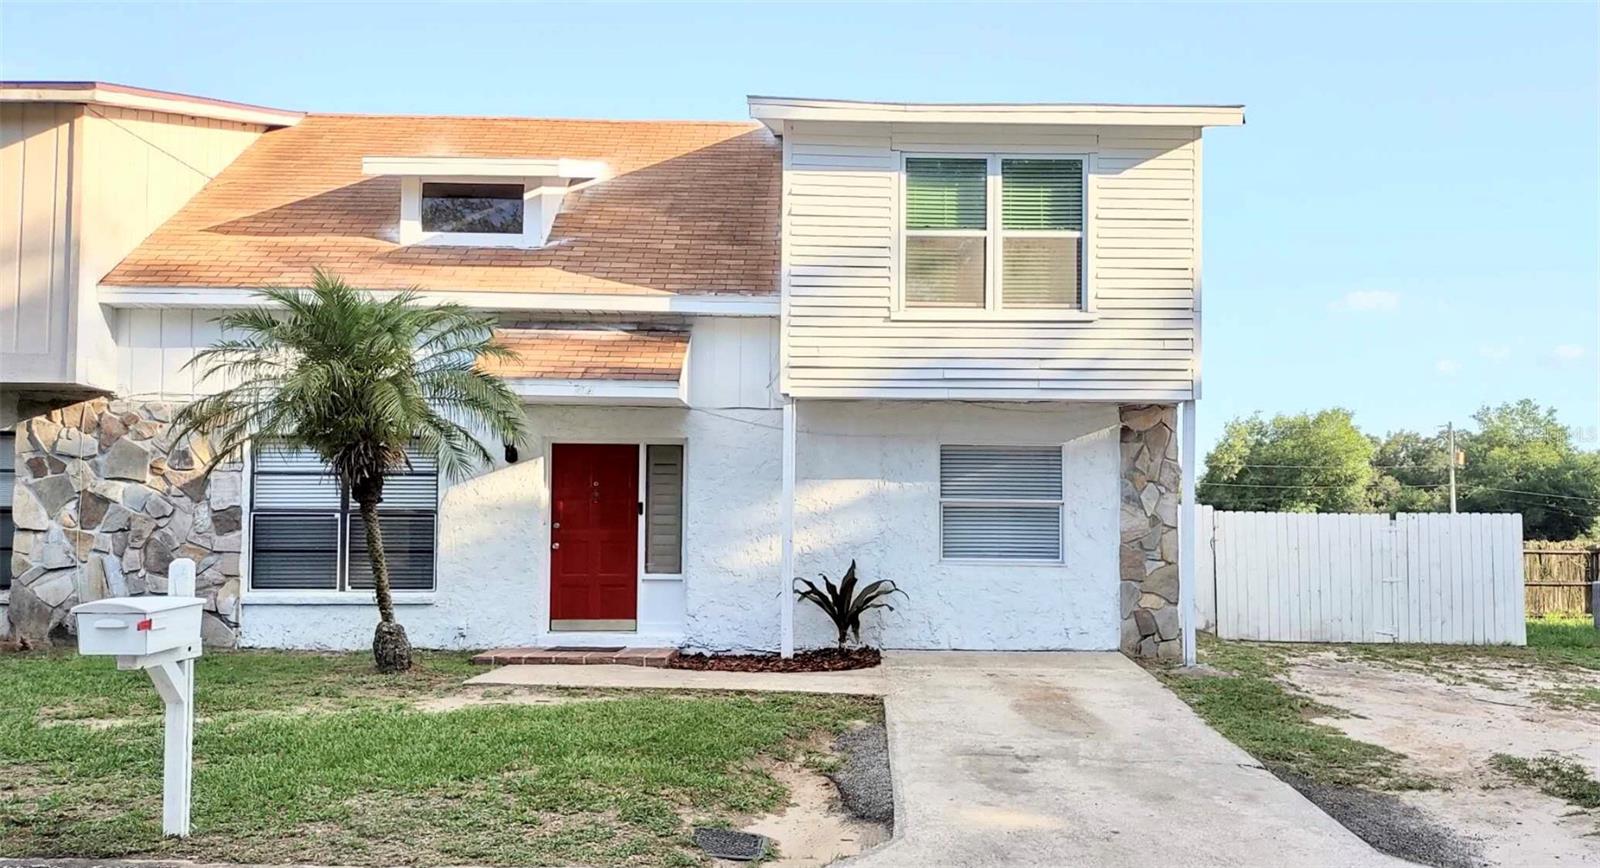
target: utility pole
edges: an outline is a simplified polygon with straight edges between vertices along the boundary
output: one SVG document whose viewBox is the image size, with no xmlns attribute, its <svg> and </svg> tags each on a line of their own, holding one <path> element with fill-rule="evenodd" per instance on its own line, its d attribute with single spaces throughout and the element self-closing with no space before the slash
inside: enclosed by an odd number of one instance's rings
<svg viewBox="0 0 1600 868">
<path fill-rule="evenodd" d="M 1447 424 L 1449 475 L 1449 488 L 1450 514 L 1457 514 L 1457 496 L 1456 475 L 1457 453 L 1453 426 L 1453 422 Z"/>
</svg>

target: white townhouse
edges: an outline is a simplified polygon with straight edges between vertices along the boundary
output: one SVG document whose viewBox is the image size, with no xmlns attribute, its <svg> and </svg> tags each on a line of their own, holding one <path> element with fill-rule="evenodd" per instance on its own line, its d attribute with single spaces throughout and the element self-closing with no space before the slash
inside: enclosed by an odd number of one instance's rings
<svg viewBox="0 0 1600 868">
<path fill-rule="evenodd" d="M 366 646 L 376 619 L 357 514 L 314 457 L 248 450 L 205 478 L 206 444 L 172 440 L 175 408 L 215 388 L 184 363 L 219 336 L 218 313 L 254 303 L 254 288 L 304 284 L 319 266 L 379 295 L 413 287 L 494 314 L 518 357 L 498 370 L 525 400 L 532 436 L 523 444 L 490 444 L 502 460 L 469 480 L 440 479 L 425 461 L 389 483 L 382 511 L 400 618 L 419 647 L 668 646 L 707 650 L 787 650 L 829 643 L 828 624 L 790 594 L 790 576 L 841 573 L 853 559 L 867 578 L 893 578 L 908 594 L 874 619 L 869 640 L 890 648 L 1101 649 L 1180 657 L 1192 592 L 1193 416 L 1200 389 L 1201 131 L 1244 123 L 1240 106 L 913 104 L 750 97 L 751 122 L 665 122 L 307 114 L 93 82 L 9 82 L 0 87 L 0 425 L 11 426 L 0 455 L 1 628 L 15 640 L 65 639 L 70 606 L 89 598 L 159 590 L 175 557 L 199 564 L 208 642 L 249 646 L 348 649 Z"/>
</svg>

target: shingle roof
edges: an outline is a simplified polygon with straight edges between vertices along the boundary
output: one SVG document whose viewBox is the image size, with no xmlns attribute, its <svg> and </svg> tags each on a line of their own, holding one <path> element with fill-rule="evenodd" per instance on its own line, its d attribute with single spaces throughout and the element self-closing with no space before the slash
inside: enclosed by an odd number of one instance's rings
<svg viewBox="0 0 1600 868">
<path fill-rule="evenodd" d="M 518 355 L 515 361 L 489 360 L 484 368 L 505 378 L 643 380 L 672 381 L 679 380 L 689 341 L 689 332 L 663 329 L 596 329 L 517 328 L 496 330 L 500 340 Z"/>
<path fill-rule="evenodd" d="M 780 150 L 771 134 L 755 123 L 652 122 L 329 115 L 310 115 L 293 127 L 267 132 L 103 279 L 103 284 L 134 287 L 247 287 L 305 283 L 313 267 L 323 267 L 364 288 L 528 292 L 631 293 L 651 292 L 771 294 L 777 292 Z M 537 250 L 397 245 L 400 179 L 363 176 L 361 158 L 373 155 L 603 159 L 616 176 L 566 196 L 548 245 Z"/>
</svg>

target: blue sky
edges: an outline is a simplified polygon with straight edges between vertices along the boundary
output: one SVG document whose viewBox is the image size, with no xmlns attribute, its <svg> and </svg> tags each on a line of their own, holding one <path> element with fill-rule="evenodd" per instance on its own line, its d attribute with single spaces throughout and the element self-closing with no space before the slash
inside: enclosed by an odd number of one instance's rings
<svg viewBox="0 0 1600 868">
<path fill-rule="evenodd" d="M 1464 423 L 1477 406 L 1528 397 L 1554 407 L 1590 449 L 1600 446 L 1600 241 L 1600 66 L 1596 4 L 1449 4 L 628 6 L 361 4 L 345 5 L 34 5 L 10 0 L 0 7 L 0 77 L 99 79 L 304 110 L 643 118 L 745 118 L 745 94 L 940 101 L 1092 101 L 1245 103 L 1249 125 L 1206 136 L 1203 444 L 1233 415 L 1347 406 L 1369 432 Z"/>
</svg>

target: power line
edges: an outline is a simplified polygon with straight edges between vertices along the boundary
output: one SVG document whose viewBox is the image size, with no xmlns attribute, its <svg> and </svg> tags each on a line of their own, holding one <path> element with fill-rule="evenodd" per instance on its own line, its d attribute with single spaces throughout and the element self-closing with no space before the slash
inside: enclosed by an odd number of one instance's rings
<svg viewBox="0 0 1600 868">
<path fill-rule="evenodd" d="M 1585 501 L 1600 504 L 1600 498 L 1595 498 L 1573 495 L 1567 495 L 1545 492 L 1526 490 L 1501 488 L 1478 484 L 1477 487 L 1482 490 L 1530 495 L 1534 496 Z"/>
</svg>

